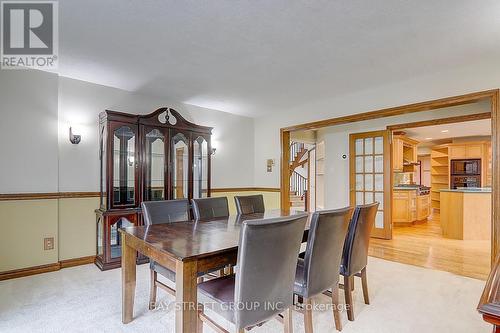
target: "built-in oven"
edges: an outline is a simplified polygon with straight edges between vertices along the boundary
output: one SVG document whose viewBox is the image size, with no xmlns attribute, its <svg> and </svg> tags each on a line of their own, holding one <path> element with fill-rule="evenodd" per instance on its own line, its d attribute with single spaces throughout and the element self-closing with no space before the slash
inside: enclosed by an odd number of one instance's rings
<svg viewBox="0 0 500 333">
<path fill-rule="evenodd" d="M 451 175 L 480 175 L 481 173 L 481 159 L 462 159 L 458 160 L 451 160 Z"/>
<path fill-rule="evenodd" d="M 451 178 L 451 184 L 450 184 L 452 189 L 463 188 L 477 188 L 481 187 L 481 176 L 479 175 L 472 175 L 462 176 L 452 175 Z"/>
</svg>

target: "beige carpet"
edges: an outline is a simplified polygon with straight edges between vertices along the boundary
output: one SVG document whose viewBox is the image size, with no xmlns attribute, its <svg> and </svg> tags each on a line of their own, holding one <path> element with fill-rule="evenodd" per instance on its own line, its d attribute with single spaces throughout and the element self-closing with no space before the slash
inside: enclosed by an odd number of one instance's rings
<svg viewBox="0 0 500 333">
<path fill-rule="evenodd" d="M 148 311 L 149 274 L 147 265 L 139 266 L 134 321 L 126 326 L 121 323 L 121 286 L 120 269 L 101 272 L 92 264 L 45 274 L 0 282 L 0 332 L 163 332 L 174 332 L 174 312 L 166 307 L 156 311 Z M 483 323 L 475 308 L 485 282 L 447 273 L 370 258 L 368 271 L 371 305 L 364 305 L 359 281 L 356 277 L 355 304 L 356 321 L 348 323 L 345 312 L 342 316 L 345 333 L 354 332 L 386 333 L 429 332 L 491 332 L 491 327 Z M 315 332 L 335 332 L 331 311 L 315 311 L 313 320 Z M 250 332 L 282 332 L 282 325 L 274 320 Z M 294 313 L 295 332 L 304 332 L 302 314 Z M 159 300 L 166 304 L 174 300 L 160 289 Z M 329 298 L 325 296 L 318 296 L 315 302 L 327 304 Z M 206 325 L 205 332 L 213 333 Z"/>
</svg>

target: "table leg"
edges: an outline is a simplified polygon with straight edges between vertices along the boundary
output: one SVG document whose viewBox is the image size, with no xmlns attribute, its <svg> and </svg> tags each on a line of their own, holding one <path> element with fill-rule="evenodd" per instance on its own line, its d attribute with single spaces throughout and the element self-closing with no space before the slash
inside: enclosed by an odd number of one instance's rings
<svg viewBox="0 0 500 333">
<path fill-rule="evenodd" d="M 122 255 L 121 259 L 122 279 L 122 321 L 125 325 L 133 320 L 133 311 L 134 301 L 136 282 L 136 250 L 128 245 L 126 235 L 122 240 Z"/>
<path fill-rule="evenodd" d="M 176 333 L 191 333 L 196 332 L 197 328 L 198 315 L 197 308 L 197 261 L 185 262 L 178 261 L 176 264 L 176 310 L 175 317 Z"/>
</svg>

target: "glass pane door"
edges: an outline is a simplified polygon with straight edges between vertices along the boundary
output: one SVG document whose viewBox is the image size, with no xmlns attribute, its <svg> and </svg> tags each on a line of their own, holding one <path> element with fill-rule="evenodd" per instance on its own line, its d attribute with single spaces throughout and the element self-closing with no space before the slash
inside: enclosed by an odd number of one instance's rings
<svg viewBox="0 0 500 333">
<path fill-rule="evenodd" d="M 379 202 L 379 208 L 372 233 L 372 237 L 386 238 L 391 239 L 391 223 L 389 203 L 390 197 L 390 163 L 386 163 L 390 158 L 388 136 L 387 131 L 377 131 L 373 132 L 354 134 L 350 134 L 350 155 L 351 165 L 350 169 L 351 185 L 350 191 L 351 195 L 351 205 L 358 205 L 369 204 L 375 202 Z"/>
<path fill-rule="evenodd" d="M 165 136 L 159 129 L 152 129 L 146 132 L 145 139 L 145 157 L 144 166 L 145 170 L 144 175 L 144 201 L 166 200 L 165 191 Z"/>
<path fill-rule="evenodd" d="M 198 136 L 193 142 L 193 149 L 194 153 L 193 162 L 193 198 L 203 198 L 208 196 L 208 143 L 203 136 Z"/>
<path fill-rule="evenodd" d="M 173 199 L 179 199 L 188 198 L 189 186 L 189 141 L 183 133 L 176 133 L 171 140 L 171 150 L 173 166 L 172 171 L 172 179 Z"/>
</svg>

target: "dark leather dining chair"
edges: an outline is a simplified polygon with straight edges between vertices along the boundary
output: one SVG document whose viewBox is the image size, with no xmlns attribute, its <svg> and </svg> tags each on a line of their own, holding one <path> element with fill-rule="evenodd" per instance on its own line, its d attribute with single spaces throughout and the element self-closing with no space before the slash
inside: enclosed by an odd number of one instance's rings
<svg viewBox="0 0 500 333">
<path fill-rule="evenodd" d="M 331 288 L 332 292 L 333 313 L 336 329 L 340 332 L 342 329 L 339 310 L 338 290 L 339 280 L 339 268 L 342 256 L 344 242 L 353 212 L 354 208 L 349 207 L 340 209 L 316 212 L 313 214 L 309 231 L 306 250 L 304 259 L 299 258 L 298 261 L 294 289 L 294 293 L 303 299 L 304 309 L 304 324 L 306 333 L 313 333 L 312 310 L 312 297 L 322 293 Z"/>
<path fill-rule="evenodd" d="M 354 287 L 354 276 L 361 277 L 363 293 L 365 304 L 369 304 L 369 300 L 366 269 L 369 243 L 372 229 L 374 225 L 379 203 L 375 203 L 364 205 L 360 205 L 356 207 L 351 222 L 350 221 L 348 232 L 345 240 L 342 260 L 340 268 L 340 272 L 344 277 L 344 287 L 345 299 L 347 306 L 348 320 L 354 321 L 354 314 L 352 294 Z"/>
<path fill-rule="evenodd" d="M 158 201 L 142 202 L 141 204 L 144 223 L 146 226 L 165 223 L 181 222 L 190 220 L 189 211 L 190 213 L 190 207 L 188 199 L 180 199 L 178 200 L 170 200 Z M 175 290 L 169 287 L 157 279 L 157 274 L 159 273 L 171 281 L 175 282 L 175 272 L 159 264 L 153 260 L 150 260 L 150 269 L 151 277 L 150 296 L 149 309 L 154 309 L 156 301 L 157 288 L 159 287 L 166 291 L 171 295 L 175 295 Z"/>
<path fill-rule="evenodd" d="M 152 201 L 142 203 L 144 221 L 146 225 L 186 221 L 190 221 L 189 211 L 190 213 L 189 201 L 186 199 L 180 199 L 176 200 Z"/>
<path fill-rule="evenodd" d="M 228 217 L 229 215 L 228 201 L 226 197 L 211 197 L 209 198 L 204 198 L 192 199 L 193 212 L 195 220 L 211 220 L 219 218 Z"/>
<path fill-rule="evenodd" d="M 237 332 L 244 332 L 245 328 L 261 324 L 270 319 L 284 313 L 285 332 L 291 332 L 292 327 L 291 308 L 293 304 L 293 288 L 295 276 L 297 259 L 307 219 L 307 214 L 299 214 L 294 216 L 266 219 L 248 220 L 243 222 L 239 242 L 236 274 L 217 279 L 209 280 L 198 285 L 198 299 L 202 306 L 199 307 L 199 321 L 198 333 L 203 332 L 203 323 L 207 323 L 212 327 L 218 327 L 217 332 L 226 332 L 204 313 L 203 304 L 212 304 L 211 309 L 235 325 Z"/>
<path fill-rule="evenodd" d="M 236 208 L 238 214 L 246 214 L 263 213 L 265 212 L 264 199 L 262 194 L 258 195 L 242 196 L 234 196 Z"/>
<path fill-rule="evenodd" d="M 190 210 L 189 201 L 186 199 L 180 199 L 176 200 L 156 201 L 146 202 L 141 203 L 144 222 L 146 226 L 154 224 L 169 223 L 189 221 L 190 219 Z M 170 281 L 175 282 L 176 275 L 175 272 L 150 259 L 150 269 L 151 277 L 150 296 L 149 309 L 154 309 L 156 301 L 157 287 L 161 288 L 170 294 L 175 296 L 175 290 L 158 280 L 157 275 L 158 273 L 170 280 Z M 213 276 L 213 272 L 219 271 L 219 275 L 223 274 L 224 267 L 220 267 L 209 271 L 210 275 Z M 199 281 L 202 281 L 204 273 L 199 273 Z"/>
</svg>

